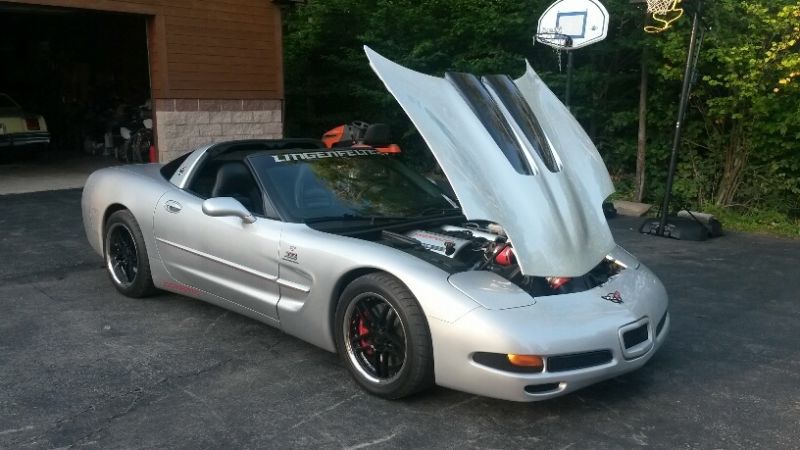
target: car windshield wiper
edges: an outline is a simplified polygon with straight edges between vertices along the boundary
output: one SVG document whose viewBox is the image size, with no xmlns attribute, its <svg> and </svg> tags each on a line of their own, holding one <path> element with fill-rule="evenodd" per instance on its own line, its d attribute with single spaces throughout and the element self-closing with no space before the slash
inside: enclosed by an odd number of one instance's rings
<svg viewBox="0 0 800 450">
<path fill-rule="evenodd" d="M 449 215 L 455 213 L 461 213 L 462 209 L 459 207 L 446 207 L 442 208 L 428 208 L 423 211 L 418 215 L 414 217 L 427 217 L 444 216 Z"/>
<path fill-rule="evenodd" d="M 351 222 L 354 221 L 367 221 L 373 224 L 375 221 L 394 220 L 406 220 L 410 217 L 400 216 L 366 216 L 349 214 L 345 214 L 340 216 L 328 216 L 308 218 L 303 221 L 307 224 L 312 223 L 343 221 Z"/>
<path fill-rule="evenodd" d="M 420 214 L 404 216 L 394 216 L 372 215 L 372 216 L 352 214 L 346 214 L 338 216 L 326 216 L 309 218 L 302 221 L 307 224 L 330 222 L 368 222 L 372 224 L 379 221 L 406 221 L 436 218 L 451 215 L 454 213 L 461 213 L 461 208 L 455 207 L 447 207 L 443 208 L 430 208 L 423 210 Z"/>
</svg>

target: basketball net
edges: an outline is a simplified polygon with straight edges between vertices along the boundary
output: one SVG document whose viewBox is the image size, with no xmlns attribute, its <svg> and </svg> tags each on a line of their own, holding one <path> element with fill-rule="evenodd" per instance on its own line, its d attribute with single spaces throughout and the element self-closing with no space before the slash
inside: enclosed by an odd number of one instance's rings
<svg viewBox="0 0 800 450">
<path fill-rule="evenodd" d="M 643 30 L 648 33 L 660 33 L 670 28 L 673 22 L 679 19 L 683 15 L 684 11 L 680 6 L 681 0 L 646 0 L 647 6 L 647 11 L 652 14 L 653 20 L 659 24 L 655 25 L 646 25 Z"/>
<path fill-rule="evenodd" d="M 543 43 L 552 47 L 556 54 L 559 70 L 560 73 L 562 70 L 562 51 L 567 46 L 570 39 L 568 35 L 563 34 L 560 26 L 547 29 L 545 29 L 541 32 L 536 34 L 535 41 Z"/>
</svg>

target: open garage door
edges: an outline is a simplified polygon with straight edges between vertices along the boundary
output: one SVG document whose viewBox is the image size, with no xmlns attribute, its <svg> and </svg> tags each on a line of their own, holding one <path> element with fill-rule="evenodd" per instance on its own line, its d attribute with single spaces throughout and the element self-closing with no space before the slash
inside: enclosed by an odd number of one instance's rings
<svg viewBox="0 0 800 450">
<path fill-rule="evenodd" d="M 35 180 L 38 167 L 46 167 L 45 174 L 51 177 L 63 169 L 71 174 L 87 172 L 99 165 L 134 160 L 133 155 L 121 153 L 125 140 L 120 132 L 124 126 L 133 134 L 150 113 L 144 105 L 149 105 L 151 96 L 149 73 L 147 29 L 149 16 L 100 12 L 89 10 L 21 5 L 10 2 L 0 2 L 0 30 L 4 31 L 0 44 L 0 58 L 3 68 L 0 72 L 0 90 L 20 106 L 23 123 L 33 124 L 32 119 L 41 117 L 36 131 L 50 133 L 50 142 L 46 149 L 41 141 L 28 145 L 10 136 L 11 126 L 5 130 L 7 145 L 1 148 L 4 164 L 0 168 L 0 184 L 16 176 L 47 184 L 47 180 Z M 45 155 L 34 159 L 33 154 Z"/>
</svg>

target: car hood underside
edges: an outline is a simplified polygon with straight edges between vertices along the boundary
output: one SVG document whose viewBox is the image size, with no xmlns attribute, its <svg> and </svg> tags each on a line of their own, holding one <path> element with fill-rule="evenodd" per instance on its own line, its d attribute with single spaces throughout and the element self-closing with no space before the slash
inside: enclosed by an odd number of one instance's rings
<svg viewBox="0 0 800 450">
<path fill-rule="evenodd" d="M 468 219 L 489 221 L 502 225 L 511 243 L 522 273 L 537 276 L 579 276 L 588 272 L 613 249 L 615 245 L 602 210 L 602 202 L 614 191 L 609 174 L 596 148 L 576 120 L 528 64 L 526 73 L 516 81 L 502 74 L 479 77 L 462 73 L 448 73 L 442 78 L 419 73 L 392 62 L 365 46 L 371 66 L 408 115 L 428 145 L 451 184 Z"/>
</svg>

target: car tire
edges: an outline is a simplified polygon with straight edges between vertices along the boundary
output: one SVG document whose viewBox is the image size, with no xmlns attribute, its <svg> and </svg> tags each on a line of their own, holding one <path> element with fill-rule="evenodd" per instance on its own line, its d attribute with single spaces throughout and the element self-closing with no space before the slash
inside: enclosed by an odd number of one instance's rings
<svg viewBox="0 0 800 450">
<path fill-rule="evenodd" d="M 350 283 L 340 296 L 335 313 L 335 337 L 337 350 L 341 359 L 357 383 L 369 393 L 388 399 L 396 399 L 408 396 L 434 385 L 433 353 L 429 328 L 423 312 L 415 297 L 401 281 L 389 274 L 377 272 L 361 276 Z"/>
<path fill-rule="evenodd" d="M 112 214 L 105 223 L 104 259 L 107 272 L 112 283 L 119 292 L 129 297 L 140 298 L 153 294 L 156 290 L 152 279 L 147 252 L 141 230 L 133 215 L 127 210 L 120 210 Z"/>
</svg>

